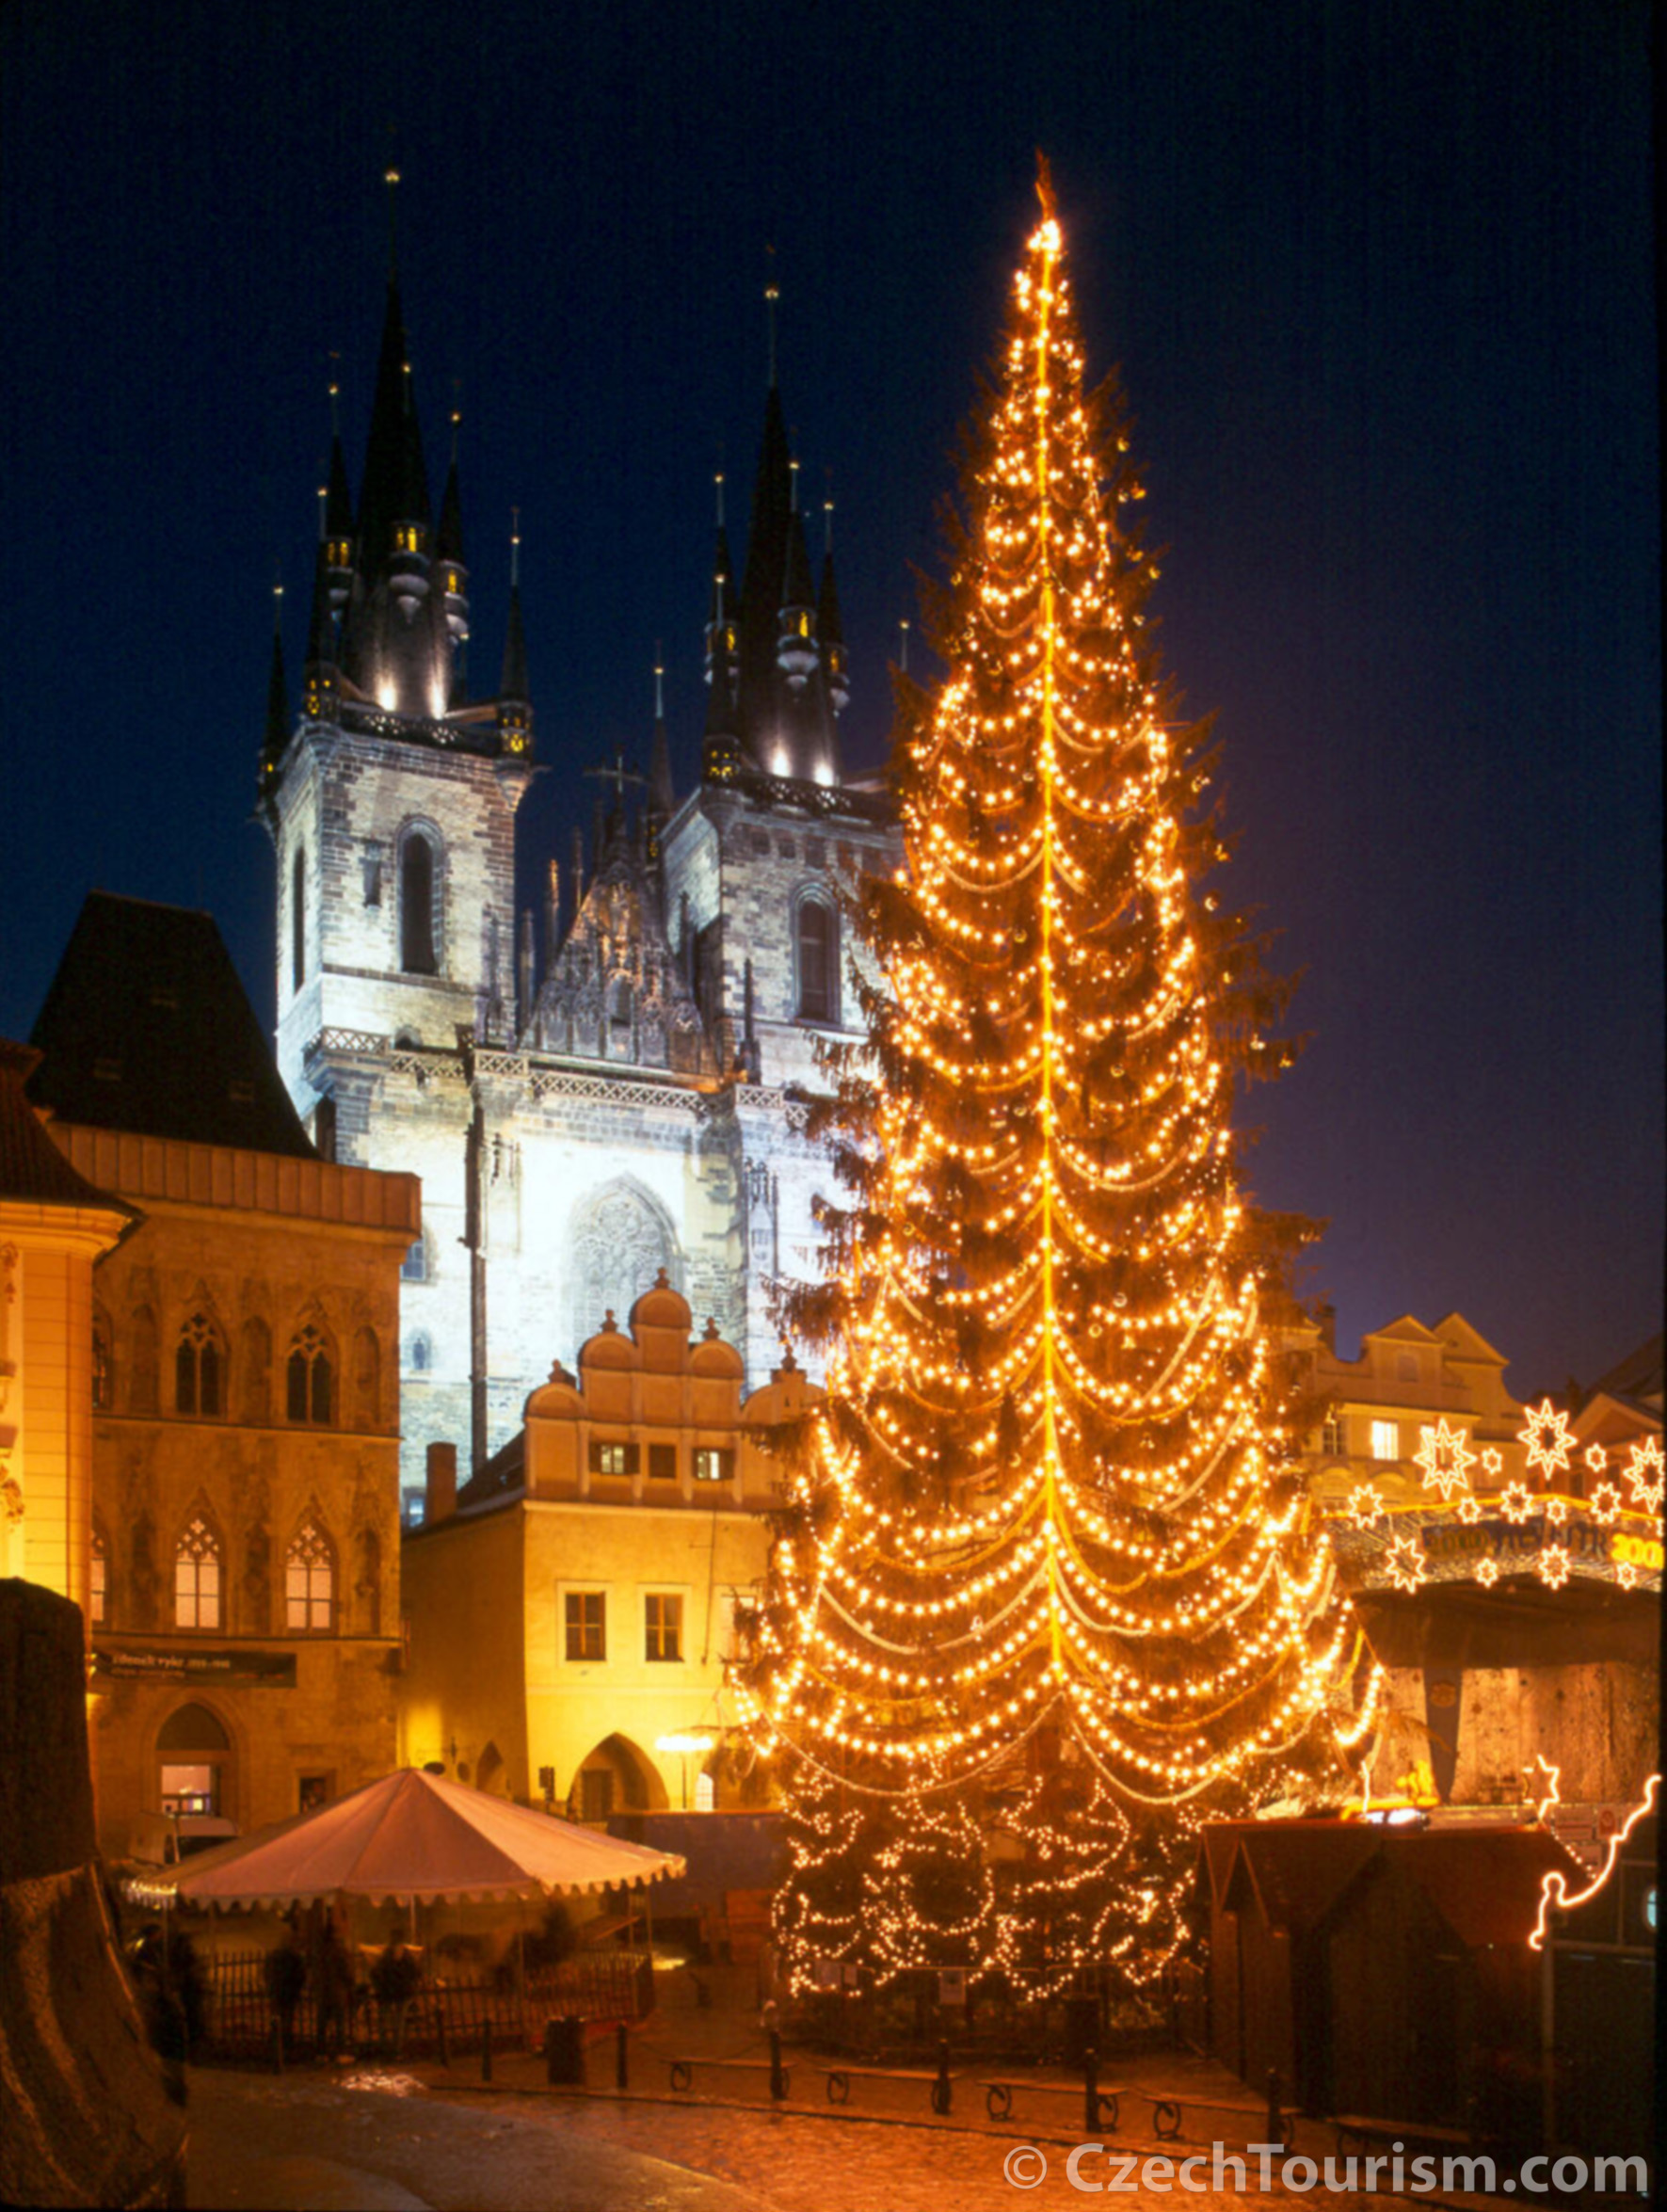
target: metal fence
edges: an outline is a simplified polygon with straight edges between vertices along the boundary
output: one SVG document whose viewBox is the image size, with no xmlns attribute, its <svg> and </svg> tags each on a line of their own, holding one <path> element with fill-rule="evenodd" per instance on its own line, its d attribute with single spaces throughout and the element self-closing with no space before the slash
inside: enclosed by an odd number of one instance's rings
<svg viewBox="0 0 1667 2212">
<path fill-rule="evenodd" d="M 605 1952 L 581 1956 L 528 1974 L 523 1986 L 512 1978 L 446 1976 L 425 1981 L 404 2008 L 380 2006 L 364 1983 L 355 1990 L 345 2047 L 436 2056 L 480 2047 L 488 2030 L 497 2047 L 539 2047 L 547 2020 L 570 2016 L 598 2021 L 639 2021 L 653 2011 L 652 1967 L 646 1953 Z M 204 1962 L 206 2041 L 215 2056 L 242 2058 L 272 2051 L 275 2014 L 265 1984 L 264 1952 L 219 1954 Z M 303 2056 L 319 2049 L 318 1999 L 309 1987 L 296 2004 L 285 2041 L 286 2052 Z"/>
</svg>

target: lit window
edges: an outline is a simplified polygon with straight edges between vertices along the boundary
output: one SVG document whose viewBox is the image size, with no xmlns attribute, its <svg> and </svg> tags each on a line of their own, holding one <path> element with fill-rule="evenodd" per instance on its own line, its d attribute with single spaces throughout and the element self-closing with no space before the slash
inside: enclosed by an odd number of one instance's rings
<svg viewBox="0 0 1667 2212">
<path fill-rule="evenodd" d="M 301 1330 L 292 1344 L 287 1365 L 287 1411 L 289 1419 L 325 1425 L 330 1421 L 332 1371 L 327 1342 L 317 1328 L 310 1324 Z"/>
<path fill-rule="evenodd" d="M 681 1594 L 649 1593 L 645 1596 L 645 1657 L 649 1661 L 681 1661 L 682 1655 L 683 1599 Z"/>
<path fill-rule="evenodd" d="M 715 1483 L 729 1480 L 732 1474 L 733 1461 L 732 1451 L 727 1449 L 703 1447 L 696 1449 L 693 1454 L 693 1472 L 695 1481 Z"/>
<path fill-rule="evenodd" d="M 1370 1450 L 1373 1460 L 1392 1462 L 1401 1458 L 1401 1445 L 1399 1422 L 1387 1419 L 1373 1419 L 1370 1428 Z"/>
<path fill-rule="evenodd" d="M 198 1704 L 178 1708 L 164 1724 L 158 1736 L 160 1808 L 166 1813 L 180 1815 L 217 1815 L 223 1811 L 225 1779 L 231 1764 L 231 1744 L 224 1725 L 211 1710 Z"/>
<path fill-rule="evenodd" d="M 218 1629 L 221 1625 L 221 1555 L 218 1540 L 200 1515 L 188 1526 L 176 1551 L 175 1627 L 189 1629 Z"/>
<path fill-rule="evenodd" d="M 95 1527 L 91 1533 L 89 1566 L 89 1614 L 92 1625 L 101 1626 L 106 1622 L 107 1595 L 107 1550 L 103 1533 Z"/>
<path fill-rule="evenodd" d="M 1323 1454 L 1332 1457 L 1342 1457 L 1347 1455 L 1346 1423 L 1342 1416 L 1334 1414 L 1328 1417 L 1323 1423 L 1322 1445 Z"/>
<path fill-rule="evenodd" d="M 402 1280 L 409 1282 L 425 1282 L 427 1278 L 427 1266 L 425 1238 L 420 1234 L 409 1248 L 402 1264 L 401 1274 Z"/>
<path fill-rule="evenodd" d="M 176 1351 L 176 1411 L 183 1414 L 217 1415 L 223 1411 L 223 1353 L 212 1322 L 200 1311 L 192 1314 L 184 1325 Z"/>
<path fill-rule="evenodd" d="M 592 1473 L 613 1476 L 635 1476 L 639 1466 L 639 1449 L 634 1443 L 592 1439 L 589 1446 L 589 1468 Z"/>
<path fill-rule="evenodd" d="M 329 1544 L 313 1524 L 308 1521 L 297 1533 L 285 1557 L 286 1626 L 292 1633 L 329 1633 L 332 1625 L 333 1598 L 333 1559 Z"/>
<path fill-rule="evenodd" d="M 694 1809 L 697 1812 L 710 1812 L 715 1809 L 715 1784 L 712 1773 L 703 1771 L 695 1777 L 695 1799 Z"/>
<path fill-rule="evenodd" d="M 565 1595 L 564 1611 L 566 1659 L 572 1662 L 603 1661 L 606 1655 L 606 1599 L 603 1592 L 569 1592 Z"/>
</svg>

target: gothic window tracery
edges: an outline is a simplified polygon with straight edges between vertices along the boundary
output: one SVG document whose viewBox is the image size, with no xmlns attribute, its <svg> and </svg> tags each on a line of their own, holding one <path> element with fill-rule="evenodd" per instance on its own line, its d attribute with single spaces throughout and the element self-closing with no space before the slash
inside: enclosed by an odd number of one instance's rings
<svg viewBox="0 0 1667 2212">
<path fill-rule="evenodd" d="M 668 1217 L 647 1192 L 624 1179 L 604 1186 L 577 1215 L 572 1236 L 574 1303 L 571 1319 L 574 1339 L 581 1342 L 598 1330 L 605 1311 L 627 1315 L 640 1294 L 653 1285 L 662 1268 L 674 1287 L 681 1287 L 681 1263 Z"/>
<path fill-rule="evenodd" d="M 225 1411 L 225 1350 L 213 1321 L 200 1308 L 190 1314 L 182 1328 L 175 1354 L 175 1411 L 184 1415 L 218 1416 Z"/>
<path fill-rule="evenodd" d="M 219 1539 L 201 1514 L 197 1515 L 186 1528 L 175 1551 L 175 1627 L 184 1629 L 219 1629 L 222 1625 L 222 1552 Z"/>
<path fill-rule="evenodd" d="M 292 1421 L 329 1425 L 331 1419 L 333 1367 L 329 1340 L 314 1323 L 304 1323 L 293 1339 L 287 1361 L 287 1415 Z"/>
<path fill-rule="evenodd" d="M 298 1530 L 288 1549 L 285 1560 L 286 1627 L 291 1633 L 329 1634 L 333 1627 L 335 1573 L 334 1553 L 329 1542 L 311 1516 Z"/>
</svg>

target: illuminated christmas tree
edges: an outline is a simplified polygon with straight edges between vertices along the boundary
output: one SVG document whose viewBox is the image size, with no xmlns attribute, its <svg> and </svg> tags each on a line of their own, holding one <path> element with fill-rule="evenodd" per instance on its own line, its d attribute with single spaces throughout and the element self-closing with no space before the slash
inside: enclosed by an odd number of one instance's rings
<svg viewBox="0 0 1667 2212">
<path fill-rule="evenodd" d="M 1264 1803 L 1370 1731 L 1377 1692 L 1322 1536 L 1309 1527 L 1284 1376 L 1267 1319 L 1285 1264 L 1238 1187 L 1228 1117 L 1236 1077 L 1276 1074 L 1295 1053 L 1273 1034 L 1287 998 L 1245 917 L 1223 909 L 1211 878 L 1226 855 L 1205 794 L 1212 765 L 1200 730 L 1179 729 L 1142 615 L 1155 569 L 1126 512 L 1140 494 L 1117 393 L 1087 398 L 1059 225 L 1044 172 L 1043 215 L 1018 271 L 996 389 L 970 441 L 935 645 L 949 674 L 934 695 L 906 691 L 893 762 L 907 868 L 865 894 L 866 935 L 883 981 L 867 994 L 868 1059 L 845 1066 L 828 1118 L 852 1203 L 827 1210 L 829 1280 L 797 1298 L 793 1321 L 828 1347 L 827 1399 L 798 1437 L 787 1515 L 743 1691 L 758 1740 L 781 1756 L 793 1789 L 891 1804 L 891 1834 L 907 1836 L 946 1799 L 988 1811 L 992 1782 L 1039 1730 L 1070 1752 L 1097 1809 L 1082 1820 L 1033 1789 L 1020 1811 L 1028 1855 L 1004 1931 L 972 1915 L 960 1964 L 1012 1963 L 1072 1899 L 1048 1956 L 1122 1954 L 1137 1975 L 1167 1950 L 1185 1838 L 1204 1815 Z"/>
</svg>

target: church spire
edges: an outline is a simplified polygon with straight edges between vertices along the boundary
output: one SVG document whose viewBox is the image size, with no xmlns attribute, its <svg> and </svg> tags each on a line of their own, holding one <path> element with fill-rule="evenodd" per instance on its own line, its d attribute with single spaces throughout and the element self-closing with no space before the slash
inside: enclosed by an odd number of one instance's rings
<svg viewBox="0 0 1667 2212">
<path fill-rule="evenodd" d="M 519 555 L 521 540 L 518 507 L 512 510 L 510 592 L 502 675 L 497 704 L 497 721 L 505 752 L 526 760 L 532 753 L 532 717 L 526 648 L 519 585 Z"/>
<path fill-rule="evenodd" d="M 842 620 L 831 544 L 833 506 L 831 498 L 824 503 L 825 527 L 824 554 L 817 607 L 817 629 L 830 703 L 836 715 L 843 712 L 849 700 L 849 687 Z"/>
<path fill-rule="evenodd" d="M 654 671 L 655 688 L 655 713 L 649 757 L 647 808 L 650 858 L 657 858 L 659 833 L 675 809 L 676 802 L 664 699 L 664 667 L 658 640 Z"/>
<path fill-rule="evenodd" d="M 274 586 L 274 628 L 262 764 L 263 781 L 273 772 L 287 746 L 291 729 L 281 630 L 282 585 L 280 580 Z"/>
</svg>

